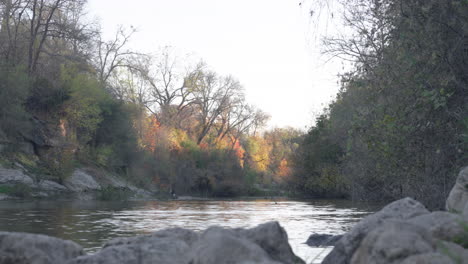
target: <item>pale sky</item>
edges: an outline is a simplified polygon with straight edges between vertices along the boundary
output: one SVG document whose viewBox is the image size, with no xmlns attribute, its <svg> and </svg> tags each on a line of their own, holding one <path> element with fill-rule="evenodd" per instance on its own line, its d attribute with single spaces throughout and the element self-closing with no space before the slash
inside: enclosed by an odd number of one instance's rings
<svg viewBox="0 0 468 264">
<path fill-rule="evenodd" d="M 235 76 L 245 88 L 247 100 L 272 116 L 269 127 L 290 126 L 303 129 L 311 126 L 315 114 L 320 111 L 335 95 L 338 90 L 336 74 L 341 70 L 339 63 L 325 63 L 325 58 L 319 56 L 320 48 L 309 17 L 307 8 L 299 6 L 299 0 L 113 0 L 89 0 L 89 15 L 99 18 L 105 35 L 110 37 L 119 25 L 132 26 L 138 29 L 131 42 L 131 48 L 145 52 L 156 52 L 160 47 L 171 46 L 185 53 L 191 53 L 202 59 L 217 73 Z"/>
</svg>

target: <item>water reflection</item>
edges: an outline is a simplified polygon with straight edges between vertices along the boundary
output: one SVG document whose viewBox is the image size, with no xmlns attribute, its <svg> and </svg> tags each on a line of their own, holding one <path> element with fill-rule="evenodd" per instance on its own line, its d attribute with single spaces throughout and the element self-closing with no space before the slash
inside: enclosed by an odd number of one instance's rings
<svg viewBox="0 0 468 264">
<path fill-rule="evenodd" d="M 345 201 L 316 200 L 312 201 L 298 201 L 282 200 L 274 202 L 270 200 L 249 200 L 247 201 L 149 201 L 127 202 L 54 202 L 39 201 L 33 202 L 0 202 L 0 230 L 7 231 L 38 233 L 50 235 L 72 240 L 82 245 L 89 251 L 95 251 L 106 241 L 112 238 L 148 233 L 170 227 L 181 227 L 196 230 L 203 230 L 210 226 L 215 225 L 227 227 L 252 227 L 268 221 L 278 221 L 286 229 L 292 246 L 297 255 L 308 261 L 315 259 L 323 250 L 311 248 L 304 244 L 310 234 L 314 232 L 321 233 L 340 234 L 348 230 L 360 219 L 377 208 L 373 206 Z"/>
</svg>

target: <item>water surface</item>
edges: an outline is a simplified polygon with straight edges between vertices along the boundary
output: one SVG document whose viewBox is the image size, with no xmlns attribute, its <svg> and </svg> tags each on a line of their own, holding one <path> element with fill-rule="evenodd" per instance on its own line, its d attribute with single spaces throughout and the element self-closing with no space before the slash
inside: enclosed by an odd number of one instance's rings
<svg viewBox="0 0 468 264">
<path fill-rule="evenodd" d="M 314 233 L 341 234 L 347 231 L 364 216 L 376 210 L 376 207 L 347 201 L 313 200 L 314 201 L 268 200 L 218 201 L 178 201 L 142 201 L 120 202 L 73 201 L 36 201 L 32 202 L 10 201 L 0 201 L 0 231 L 8 231 L 38 233 L 54 236 L 75 241 L 80 244 L 89 252 L 97 251 L 104 242 L 112 238 L 130 236 L 149 233 L 166 228 L 179 227 L 195 230 L 203 230 L 210 226 L 215 225 L 226 227 L 251 227 L 270 221 L 278 221 L 287 231 L 290 243 L 296 254 L 308 262 L 319 262 L 330 249 L 312 248 L 304 244 L 310 234 Z"/>
</svg>

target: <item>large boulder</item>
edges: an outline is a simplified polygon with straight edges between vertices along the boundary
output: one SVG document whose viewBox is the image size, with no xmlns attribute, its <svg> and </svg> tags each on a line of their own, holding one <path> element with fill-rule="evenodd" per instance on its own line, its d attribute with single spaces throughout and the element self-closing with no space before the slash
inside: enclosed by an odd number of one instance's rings
<svg viewBox="0 0 468 264">
<path fill-rule="evenodd" d="M 63 192 L 67 190 L 68 189 L 64 186 L 60 184 L 53 181 L 47 180 L 40 180 L 37 186 L 40 190 L 48 192 Z"/>
<path fill-rule="evenodd" d="M 79 192 L 94 191 L 99 190 L 102 188 L 101 187 L 92 176 L 85 171 L 81 169 L 76 169 L 71 176 L 66 178 L 64 182 L 64 185 L 70 190 L 75 192 Z"/>
<path fill-rule="evenodd" d="M 354 253 L 368 233 L 389 220 L 406 220 L 421 215 L 428 214 L 429 212 L 422 204 L 411 198 L 405 198 L 391 203 L 378 212 L 367 217 L 357 224 L 354 227 L 351 231 L 347 233 L 336 243 L 334 248 L 327 256 L 322 263 L 325 264 L 349 264 Z"/>
<path fill-rule="evenodd" d="M 23 172 L 22 170 L 16 169 L 9 169 L 1 168 L 0 166 L 0 184 L 14 185 L 18 184 L 22 184 L 30 186 L 34 184 L 34 180 Z"/>
<path fill-rule="evenodd" d="M 211 227 L 202 234 L 200 239 L 193 247 L 189 263 L 194 264 L 207 264 L 230 263 L 249 263 L 270 264 L 281 263 L 273 260 L 259 245 L 244 237 L 240 236 L 233 230 L 223 229 L 219 227 Z M 284 262 L 287 263 L 294 263 L 292 262 Z"/>
<path fill-rule="evenodd" d="M 449 196 L 446 201 L 446 207 L 447 211 L 459 212 L 463 212 L 468 202 L 468 167 L 464 167 L 460 172 L 457 178 L 456 182 L 454 186 L 449 194 Z"/>
<path fill-rule="evenodd" d="M 149 264 L 156 263 L 160 264 L 183 263 L 189 263 L 189 255 L 190 247 L 188 243 L 176 236 L 168 236 L 161 239 L 155 236 L 140 240 L 140 239 L 129 240 L 122 244 L 118 243 L 114 245 L 106 247 L 94 255 L 83 256 L 66 263 L 69 264 L 111 264 L 115 263 L 124 264 Z"/>
<path fill-rule="evenodd" d="M 219 227 L 212 227 L 201 233 L 179 228 L 168 229 L 156 232 L 152 234 L 134 237 L 113 239 L 105 244 L 103 249 L 93 255 L 81 256 L 66 263 L 68 264 L 92 264 L 121 263 L 125 264 L 176 263 L 208 264 L 223 263 L 245 263 L 283 264 L 304 263 L 301 259 L 295 256 L 288 243 L 286 231 L 276 222 L 270 222 L 251 229 L 226 229 Z"/>
<path fill-rule="evenodd" d="M 59 239 L 43 235 L 20 233 L 0 232 L 0 264 L 62 264 L 83 254 L 83 248 L 74 242 Z"/>
<path fill-rule="evenodd" d="M 401 264 L 456 264 L 451 258 L 445 255 L 444 255 L 440 253 L 433 252 L 429 253 L 421 254 L 411 256 L 405 259 Z"/>
<path fill-rule="evenodd" d="M 449 241 L 451 241 L 464 232 L 464 220 L 461 215 L 445 212 L 434 212 L 418 216 L 411 218 L 408 222 L 422 227 L 428 230 L 432 236 L 438 239 Z"/>
<path fill-rule="evenodd" d="M 393 221 L 389 221 L 384 224 L 376 228 L 367 235 L 355 252 L 351 260 L 351 264 L 371 263 L 380 264 L 395 264 L 400 263 L 410 256 L 434 252 L 436 247 L 436 241 L 427 230 L 419 226 L 411 224 L 407 222 Z"/>
<path fill-rule="evenodd" d="M 272 221 L 274 222 L 269 222 L 250 229 L 235 229 L 239 236 L 247 239 L 260 246 L 273 260 L 278 261 L 284 263 L 303 263 L 303 261 L 294 254 L 288 242 L 288 237 L 286 231 L 282 228 L 278 222 Z"/>
<path fill-rule="evenodd" d="M 193 231 L 181 228 L 170 228 L 158 231 L 149 235 L 143 235 L 134 237 L 118 238 L 113 239 L 104 244 L 103 248 L 112 247 L 125 245 L 138 244 L 144 244 L 151 243 L 154 241 L 168 239 L 168 238 L 173 239 L 181 240 L 187 243 L 190 247 L 194 242 L 198 240 L 199 234 Z"/>
</svg>

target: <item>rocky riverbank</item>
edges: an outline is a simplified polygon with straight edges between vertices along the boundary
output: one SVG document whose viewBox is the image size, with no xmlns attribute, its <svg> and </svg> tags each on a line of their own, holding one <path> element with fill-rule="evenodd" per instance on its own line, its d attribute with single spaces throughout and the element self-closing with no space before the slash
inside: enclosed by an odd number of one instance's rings
<svg viewBox="0 0 468 264">
<path fill-rule="evenodd" d="M 0 264 L 34 264 L 53 263 L 80 264 L 133 263 L 137 264 L 154 263 L 205 263 L 306 263 L 294 255 L 288 242 L 288 236 L 278 222 L 270 222 L 251 229 L 226 229 L 219 227 L 211 227 L 201 233 L 179 228 L 162 230 L 149 235 L 114 239 L 105 243 L 102 249 L 92 254 L 86 254 L 81 246 L 73 242 L 46 236 L 21 233 L 0 232 Z M 323 264 L 354 264 L 363 263 L 394 264 L 398 263 L 409 264 L 427 263 L 448 264 L 468 263 L 468 167 L 460 172 L 456 184 L 447 200 L 447 211 L 430 212 L 419 202 L 410 198 L 401 199 L 386 206 L 378 212 L 367 217 L 354 226 L 352 230 L 341 237 L 314 236 L 312 240 L 320 239 L 329 243 L 334 243 L 335 247 L 324 260 Z"/>
<path fill-rule="evenodd" d="M 91 168 L 87 168 L 75 169 L 70 176 L 65 178 L 62 183 L 41 178 L 25 169 L 19 164 L 12 168 L 6 168 L 0 167 L 0 200 L 8 200 L 25 198 L 56 198 L 56 197 L 85 200 L 113 198 L 106 196 L 111 196 L 118 193 L 125 194 L 126 198 L 133 199 L 148 199 L 154 195 L 150 192 L 142 189 L 117 176 Z"/>
<path fill-rule="evenodd" d="M 334 248 L 322 263 L 327 264 L 345 264 L 370 263 L 389 264 L 398 263 L 409 264 L 413 263 L 430 264 L 451 264 L 468 263 L 468 166 L 461 171 L 453 188 L 446 202 L 447 211 L 430 212 L 420 203 L 410 198 L 406 198 L 389 204 L 380 211 L 364 219 L 355 226 L 351 231 L 347 233 L 336 243 Z"/>
</svg>

